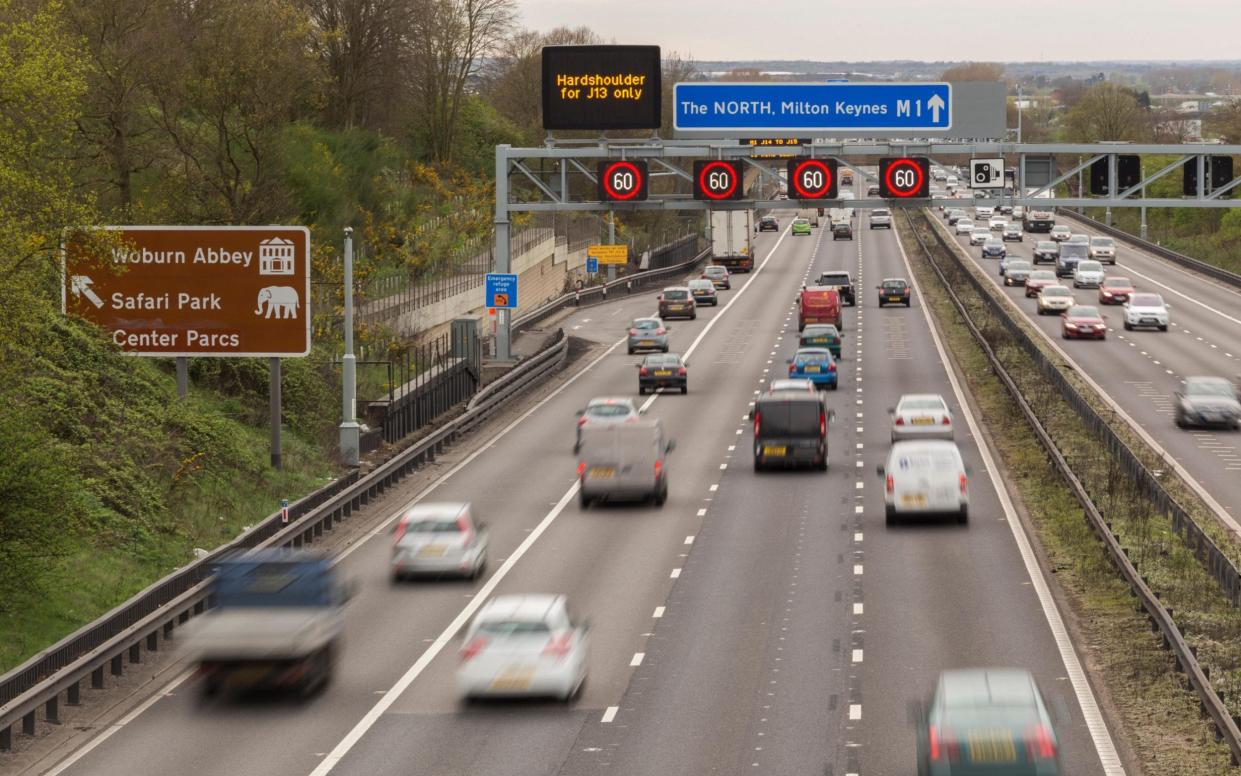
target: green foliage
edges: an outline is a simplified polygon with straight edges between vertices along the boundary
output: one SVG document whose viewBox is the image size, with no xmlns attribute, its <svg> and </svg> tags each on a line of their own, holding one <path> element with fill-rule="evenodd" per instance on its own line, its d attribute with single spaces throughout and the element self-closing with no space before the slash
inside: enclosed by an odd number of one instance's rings
<svg viewBox="0 0 1241 776">
<path fill-rule="evenodd" d="M 480 176 L 485 179 L 494 177 L 495 165 L 495 146 L 502 144 L 519 145 L 527 139 L 518 126 L 477 95 L 469 95 L 463 100 L 457 134 L 458 147 L 454 154 L 454 160 L 465 172 Z"/>
</svg>

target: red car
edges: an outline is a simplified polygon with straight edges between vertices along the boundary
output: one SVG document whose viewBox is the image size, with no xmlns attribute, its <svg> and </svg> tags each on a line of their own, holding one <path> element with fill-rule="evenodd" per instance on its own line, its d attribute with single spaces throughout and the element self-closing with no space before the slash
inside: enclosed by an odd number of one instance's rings
<svg viewBox="0 0 1241 776">
<path fill-rule="evenodd" d="M 1062 338 L 1067 339 L 1078 339 L 1082 338 L 1102 340 L 1106 338 L 1107 326 L 1102 316 L 1095 306 L 1074 305 L 1062 314 Z"/>
<path fill-rule="evenodd" d="M 1129 278 L 1116 276 L 1107 277 L 1099 287 L 1098 300 L 1100 304 L 1123 304 L 1128 301 L 1135 290 Z"/>
<path fill-rule="evenodd" d="M 1028 298 L 1037 298 L 1042 289 L 1049 285 L 1055 285 L 1059 282 L 1054 271 L 1048 270 L 1034 270 L 1028 277 L 1025 284 L 1025 296 Z"/>
</svg>

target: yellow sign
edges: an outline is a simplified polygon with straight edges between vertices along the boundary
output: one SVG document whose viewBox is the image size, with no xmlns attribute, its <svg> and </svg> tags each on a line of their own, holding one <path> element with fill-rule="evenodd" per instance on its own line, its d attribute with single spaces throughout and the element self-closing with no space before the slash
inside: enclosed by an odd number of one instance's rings
<svg viewBox="0 0 1241 776">
<path fill-rule="evenodd" d="M 599 264 L 604 265 L 614 264 L 619 265 L 624 265 L 628 263 L 628 246 L 625 244 L 617 245 L 589 245 L 587 252 L 587 256 L 598 260 Z"/>
</svg>

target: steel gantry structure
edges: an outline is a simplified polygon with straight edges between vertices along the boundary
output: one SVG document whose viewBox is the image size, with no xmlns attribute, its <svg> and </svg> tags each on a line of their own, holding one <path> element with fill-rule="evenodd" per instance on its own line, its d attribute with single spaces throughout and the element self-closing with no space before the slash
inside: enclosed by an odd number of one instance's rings
<svg viewBox="0 0 1241 776">
<path fill-rule="evenodd" d="M 743 144 L 736 138 L 670 139 L 651 138 L 550 139 L 543 147 L 496 146 L 495 232 L 494 273 L 508 273 L 511 267 L 510 238 L 511 213 L 551 211 L 638 212 L 642 211 L 781 210 L 845 206 L 857 209 L 962 205 L 960 198 L 882 199 L 878 198 L 824 199 L 754 198 L 730 201 L 694 200 L 690 167 L 695 159 L 739 160 L 768 182 L 783 182 L 776 169 L 771 147 Z M 862 180 L 877 182 L 874 166 L 883 157 L 925 157 L 938 166 L 955 166 L 974 158 L 1002 157 L 1014 166 L 1016 185 L 999 199 L 1010 204 L 1076 208 L 1097 207 L 1111 208 L 1141 207 L 1144 227 L 1146 208 L 1237 208 L 1241 202 L 1226 196 L 1241 183 L 1241 176 L 1212 188 L 1205 170 L 1208 157 L 1241 156 L 1241 146 L 1209 143 L 1191 144 L 951 142 L 912 139 L 880 141 L 816 140 L 812 143 L 778 149 L 805 157 L 834 159 L 840 169 L 849 169 Z M 647 199 L 630 202 L 601 201 L 597 197 L 595 163 L 609 159 L 644 160 L 650 166 L 653 185 Z M 1146 196 L 1146 186 L 1188 165 L 1195 165 L 1197 191 L 1192 195 L 1172 198 Z M 1107 191 L 1117 193 L 1103 196 L 1062 196 L 1056 190 L 1076 175 L 1080 193 L 1082 173 L 1101 160 L 1107 160 Z M 1117 158 L 1130 155 L 1175 157 L 1167 163 L 1120 190 Z M 508 310 L 498 310 L 496 359 L 511 360 L 511 317 Z M 1073 160 L 1067 171 L 1056 173 L 1056 160 Z"/>
</svg>

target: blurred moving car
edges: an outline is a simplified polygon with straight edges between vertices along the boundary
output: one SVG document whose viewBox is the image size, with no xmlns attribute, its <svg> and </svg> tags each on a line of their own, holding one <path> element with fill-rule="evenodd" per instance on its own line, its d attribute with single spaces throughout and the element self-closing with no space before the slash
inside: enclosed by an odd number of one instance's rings
<svg viewBox="0 0 1241 776">
<path fill-rule="evenodd" d="M 636 318 L 631 323 L 628 332 L 627 347 L 628 353 L 632 355 L 639 350 L 652 349 L 667 352 L 669 346 L 668 339 L 670 328 L 666 326 L 661 319 L 655 317 Z"/>
<path fill-rule="evenodd" d="M 1023 260 L 1010 258 L 1005 260 L 1001 270 L 1005 286 L 1023 286 L 1033 270 L 1033 266 L 1030 262 Z"/>
<path fill-rule="evenodd" d="M 711 280 L 717 289 L 731 290 L 731 276 L 729 270 L 725 267 L 721 265 L 709 265 L 704 270 L 702 276 L 703 277 Z"/>
<path fill-rule="evenodd" d="M 882 307 L 888 304 L 902 304 L 908 308 L 911 303 L 911 290 L 906 278 L 885 278 L 877 287 L 878 293 L 878 306 Z"/>
<path fill-rule="evenodd" d="M 917 755 L 919 776 L 952 776 L 956 774 L 1054 776 L 1061 774 L 1057 738 L 1045 703 L 1032 675 L 1025 669 L 958 669 L 941 672 L 929 703 L 914 705 L 918 732 Z"/>
<path fill-rule="evenodd" d="M 1038 295 L 1037 302 L 1037 311 L 1039 315 L 1066 311 L 1076 303 L 1071 291 L 1068 287 L 1060 285 L 1049 285 L 1042 288 Z"/>
<path fill-rule="evenodd" d="M 658 310 L 660 318 L 666 320 L 674 316 L 685 317 L 691 319 L 696 319 L 696 305 L 688 288 L 683 286 L 675 286 L 664 289 L 658 298 Z"/>
<path fill-rule="evenodd" d="M 791 231 L 792 236 L 797 236 L 802 235 L 809 236 L 812 234 L 811 223 L 805 218 L 800 217 L 793 219 Z"/>
<path fill-rule="evenodd" d="M 1116 263 L 1116 245 L 1113 238 L 1104 236 L 1092 236 L 1089 240 L 1089 258 L 1113 265 Z"/>
<path fill-rule="evenodd" d="M 927 515 L 950 514 L 961 524 L 967 523 L 969 499 L 967 471 L 956 444 L 948 440 L 919 440 L 898 441 L 892 444 L 885 464 L 878 467 L 878 472 L 885 480 L 885 517 L 887 525 L 893 526 L 902 515 Z"/>
<path fill-rule="evenodd" d="M 591 399 L 588 403 L 586 408 L 577 412 L 576 437 L 574 449 L 575 454 L 580 446 L 583 429 L 590 427 L 632 422 L 641 418 L 641 411 L 630 397 L 608 397 Z"/>
<path fill-rule="evenodd" d="M 798 305 L 798 330 L 802 331 L 808 325 L 814 323 L 829 323 L 836 326 L 838 330 L 842 329 L 842 309 L 840 293 L 834 288 L 814 286 L 802 287 L 797 299 Z"/>
<path fill-rule="evenodd" d="M 845 270 L 829 270 L 821 273 L 815 285 L 820 287 L 835 288 L 839 293 L 842 303 L 848 306 L 856 306 L 854 283 L 851 274 Z"/>
<path fill-rule="evenodd" d="M 675 441 L 667 438 L 660 420 L 641 420 L 634 423 L 586 430 L 578 456 L 579 500 L 583 510 L 598 500 L 649 500 L 659 507 L 665 503 L 668 492 L 668 474 L 667 455 L 675 449 Z"/>
<path fill-rule="evenodd" d="M 842 336 L 835 326 L 830 324 L 811 324 L 801 331 L 799 342 L 799 347 L 818 347 L 827 348 L 832 354 L 834 358 L 840 359 L 842 350 Z"/>
<path fill-rule="evenodd" d="M 639 396 L 649 392 L 654 392 L 660 388 L 678 388 L 683 395 L 688 392 L 687 363 L 677 354 L 668 353 L 647 355 L 638 366 Z"/>
<path fill-rule="evenodd" d="M 1085 305 L 1073 305 L 1062 314 L 1062 339 L 1106 339 L 1107 327 L 1104 319 L 1097 307 Z"/>
<path fill-rule="evenodd" d="M 718 306 L 718 298 L 714 284 L 710 279 L 702 278 L 698 278 L 689 281 L 687 285 L 695 302 L 696 305 L 703 305 Z"/>
<path fill-rule="evenodd" d="M 1052 285 L 1056 285 L 1060 282 L 1054 272 L 1049 270 L 1034 270 L 1028 276 L 1025 283 L 1025 296 L 1028 298 L 1037 297 L 1043 288 Z"/>
<path fill-rule="evenodd" d="M 1124 314 L 1123 327 L 1127 330 L 1131 330 L 1141 327 L 1154 327 L 1161 331 L 1167 331 L 1170 324 L 1170 317 L 1168 309 L 1161 296 L 1155 293 L 1136 293 L 1131 295 L 1124 305 L 1123 316 Z"/>
<path fill-rule="evenodd" d="M 975 213 L 975 218 L 980 220 L 989 219 L 994 215 L 994 207 L 989 205 L 976 205 L 974 209 Z"/>
<path fill-rule="evenodd" d="M 1061 225 L 1057 225 L 1052 227 L 1049 234 L 1051 240 L 1058 242 L 1063 242 L 1069 240 L 1072 235 L 1071 231 L 1068 226 Z"/>
<path fill-rule="evenodd" d="M 474 579 L 478 577 L 485 567 L 488 542 L 488 533 L 485 525 L 475 520 L 469 503 L 430 503 L 416 505 L 402 515 L 394 527 L 390 568 L 392 582 L 398 582 L 410 576 L 454 574 Z"/>
<path fill-rule="evenodd" d="M 767 215 L 759 218 L 757 226 L 758 231 L 779 231 L 779 224 L 777 218 L 771 215 Z"/>
<path fill-rule="evenodd" d="M 1102 283 L 1105 277 L 1105 270 L 1100 262 L 1091 260 L 1079 261 L 1073 272 L 1073 288 L 1098 288 Z"/>
<path fill-rule="evenodd" d="M 825 387 L 834 391 L 838 388 L 838 376 L 836 363 L 830 350 L 826 348 L 798 348 L 793 358 L 786 360 L 789 365 L 788 374 L 789 378 L 808 379 L 818 387 Z"/>
<path fill-rule="evenodd" d="M 574 621 L 563 595 L 527 595 L 498 596 L 489 601 L 478 611 L 466 632 L 459 656 L 456 680 L 459 695 L 465 700 L 491 696 L 551 696 L 566 702 L 576 697 L 586 679 L 589 648 L 589 623 Z"/>
<path fill-rule="evenodd" d="M 891 213 L 888 209 L 882 208 L 878 208 L 870 211 L 869 224 L 869 229 L 883 228 L 892 229 L 891 217 Z"/>
<path fill-rule="evenodd" d="M 954 435 L 953 415 L 945 400 L 939 394 L 907 394 L 901 396 L 895 408 L 888 409 L 892 419 L 890 438 L 892 442 L 909 439 L 952 439 Z"/>
<path fill-rule="evenodd" d="M 984 227 L 976 227 L 970 232 L 969 239 L 969 246 L 979 246 L 984 244 L 991 238 L 990 231 Z"/>
<path fill-rule="evenodd" d="M 1128 301 L 1131 295 L 1136 293 L 1130 278 L 1116 276 L 1105 278 L 1099 289 L 1098 298 L 1099 304 L 1122 304 Z"/>
<path fill-rule="evenodd" d="M 1221 377 L 1196 376 L 1186 378 L 1184 386 L 1175 395 L 1175 424 L 1181 428 L 1199 426 L 1224 427 L 1236 430 L 1241 428 L 1241 405 L 1238 401 L 1237 390 L 1230 381 Z"/>
<path fill-rule="evenodd" d="M 834 418 L 834 411 L 828 410 L 817 394 L 809 394 L 790 390 L 777 392 L 759 397 L 750 416 L 753 422 L 753 465 L 756 472 L 775 465 L 780 467 L 810 465 L 824 471 L 828 469 L 828 425 Z"/>
<path fill-rule="evenodd" d="M 1049 240 L 1041 240 L 1036 243 L 1033 253 L 1033 263 L 1049 262 L 1054 264 L 1058 258 L 1059 254 L 1059 243 Z"/>
</svg>

